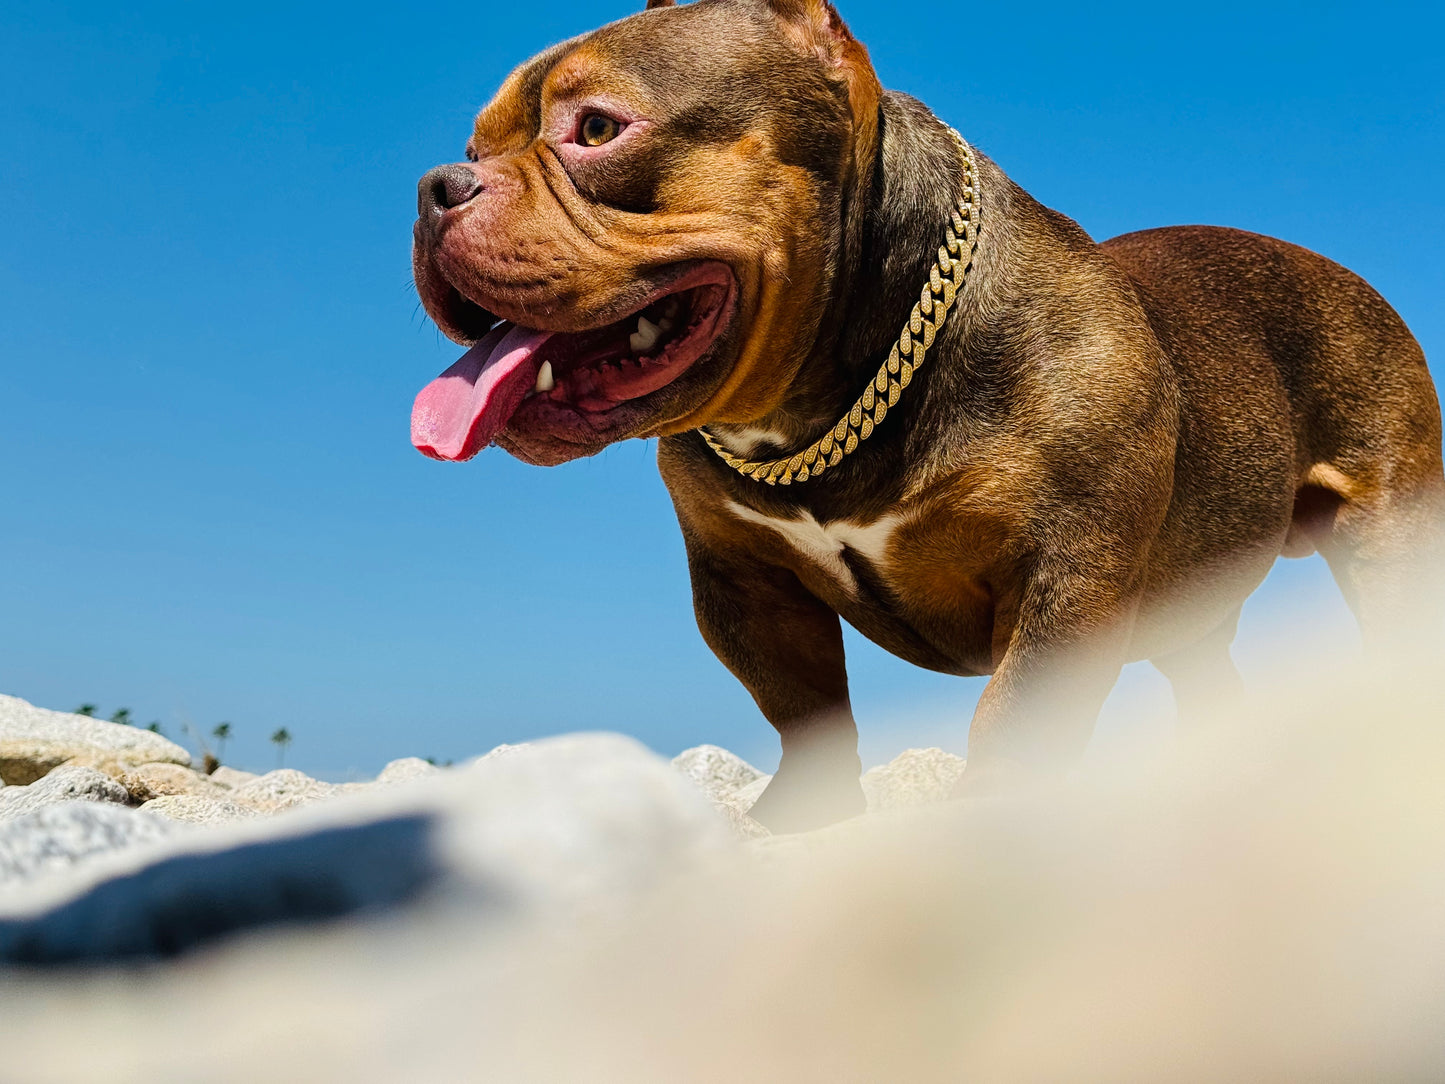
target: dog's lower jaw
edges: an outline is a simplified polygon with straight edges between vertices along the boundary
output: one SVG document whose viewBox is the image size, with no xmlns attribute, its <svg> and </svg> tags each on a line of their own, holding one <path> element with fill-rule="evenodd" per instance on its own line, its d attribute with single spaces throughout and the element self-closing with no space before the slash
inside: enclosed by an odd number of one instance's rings
<svg viewBox="0 0 1445 1084">
<path fill-rule="evenodd" d="M 861 763 L 856 754 L 849 756 L 784 756 L 773 778 L 749 812 L 750 816 L 775 834 L 802 832 L 823 827 L 858 816 L 866 812 L 866 798 L 860 781 Z"/>
</svg>

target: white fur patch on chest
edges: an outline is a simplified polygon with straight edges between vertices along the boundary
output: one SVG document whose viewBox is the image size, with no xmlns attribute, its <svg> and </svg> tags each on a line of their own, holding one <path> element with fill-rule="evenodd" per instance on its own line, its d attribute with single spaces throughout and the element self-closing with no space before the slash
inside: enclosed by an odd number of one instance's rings
<svg viewBox="0 0 1445 1084">
<path fill-rule="evenodd" d="M 719 431 L 723 433 L 727 447 L 736 454 L 746 458 L 754 455 L 763 447 L 769 445 L 780 448 L 785 447 L 791 438 L 787 434 L 762 427 L 748 426 L 719 426 Z"/>
<path fill-rule="evenodd" d="M 892 535 L 902 519 L 901 515 L 891 514 L 865 525 L 841 520 L 823 524 L 805 510 L 793 518 L 781 518 L 767 515 L 729 500 L 728 509 L 741 519 L 767 527 L 781 535 L 792 548 L 842 586 L 850 594 L 857 595 L 857 582 L 843 555 L 845 547 L 863 556 L 875 570 L 886 579 L 888 571 L 887 554 Z"/>
</svg>

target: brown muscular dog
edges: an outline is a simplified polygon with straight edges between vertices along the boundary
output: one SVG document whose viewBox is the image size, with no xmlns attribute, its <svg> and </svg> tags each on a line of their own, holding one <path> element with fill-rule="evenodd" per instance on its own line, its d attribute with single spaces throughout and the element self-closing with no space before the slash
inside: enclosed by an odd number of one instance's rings
<svg viewBox="0 0 1445 1084">
<path fill-rule="evenodd" d="M 684 7 L 661 5 L 549 50 L 516 70 L 476 120 L 465 163 L 437 167 L 421 180 L 414 278 L 427 310 L 449 337 L 475 346 L 416 400 L 413 440 L 433 457 L 464 460 L 492 441 L 529 463 L 556 465 L 626 438 L 661 436 L 659 463 L 684 532 L 700 630 L 782 736 L 781 767 L 753 813 L 772 828 L 801 828 L 863 809 L 839 617 L 903 659 L 946 673 L 991 676 L 972 721 L 965 789 L 1063 763 L 1082 746 L 1123 662 L 1149 658 L 1172 680 L 1183 713 L 1239 680 L 1227 652 L 1241 605 L 1278 556 L 1323 552 L 1369 638 L 1385 633 L 1434 568 L 1445 501 L 1439 407 L 1422 352 L 1396 313 L 1364 281 L 1320 256 L 1277 240 L 1215 227 L 1160 228 L 1096 244 L 1072 220 L 1035 202 L 916 101 L 881 88 L 864 51 L 824 0 L 702 0 Z M 887 392 L 888 360 L 915 303 L 942 305 L 930 271 L 953 225 L 942 265 L 959 285 L 952 309 L 911 383 Z M 797 458 L 841 424 L 812 476 L 741 473 L 705 441 L 701 427 L 734 462 Z M 846 426 L 849 410 L 879 372 L 882 412 L 872 435 Z M 977 203 L 957 204 L 975 182 Z"/>
</svg>

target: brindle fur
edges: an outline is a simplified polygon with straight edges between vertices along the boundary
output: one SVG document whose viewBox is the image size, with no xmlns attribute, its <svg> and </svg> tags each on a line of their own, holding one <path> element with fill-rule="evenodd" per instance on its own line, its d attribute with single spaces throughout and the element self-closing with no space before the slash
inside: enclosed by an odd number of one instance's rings
<svg viewBox="0 0 1445 1084">
<path fill-rule="evenodd" d="M 691 430 L 704 423 L 756 459 L 797 450 L 838 419 L 879 365 L 925 279 L 959 180 L 948 129 L 914 99 L 880 89 L 864 50 L 820 0 L 704 0 L 642 13 L 550 50 L 517 71 L 478 119 L 470 150 L 495 191 L 451 250 L 419 226 L 416 264 L 422 298 L 445 331 L 466 342 L 495 314 L 537 326 L 574 329 L 612 318 L 667 262 L 709 256 L 728 260 L 742 285 L 737 321 L 712 355 L 650 403 L 647 417 L 589 447 L 561 451 L 509 432 L 498 442 L 531 462 L 555 462 L 628 436 L 662 435 L 658 461 L 684 533 L 700 630 L 782 736 L 782 765 L 753 814 L 775 828 L 804 828 L 863 808 L 839 617 L 893 653 L 932 670 L 991 677 L 972 720 L 965 791 L 1064 763 L 1082 747 L 1123 662 L 1150 658 L 1171 678 L 1184 716 L 1239 681 L 1227 651 L 1241 605 L 1278 556 L 1322 551 L 1372 643 L 1386 637 L 1435 571 L 1445 506 L 1439 406 L 1422 352 L 1396 313 L 1360 278 L 1308 250 L 1241 231 L 1198 226 L 1151 230 L 1095 244 L 1075 222 L 1036 203 L 981 153 L 982 243 L 964 289 L 922 372 L 869 441 L 819 479 L 775 489 L 735 474 Z M 654 121 L 647 152 L 569 174 L 544 139 L 547 108 L 579 87 L 629 100 Z M 882 555 L 842 548 L 848 580 L 757 517 L 825 524 L 897 523 Z"/>
</svg>

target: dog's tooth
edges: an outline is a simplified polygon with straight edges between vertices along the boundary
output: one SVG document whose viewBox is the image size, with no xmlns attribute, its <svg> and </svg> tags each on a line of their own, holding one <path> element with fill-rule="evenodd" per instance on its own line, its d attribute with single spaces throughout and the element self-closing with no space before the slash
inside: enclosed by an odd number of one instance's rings
<svg viewBox="0 0 1445 1084">
<path fill-rule="evenodd" d="M 656 343 L 661 332 L 659 327 L 643 317 L 638 317 L 638 330 L 629 336 L 629 343 L 634 353 L 644 353 L 652 348 Z"/>
<path fill-rule="evenodd" d="M 670 332 L 675 327 L 674 320 L 669 316 L 665 315 L 660 318 L 657 325 L 663 333 Z"/>
<path fill-rule="evenodd" d="M 554 389 L 555 383 L 552 367 L 550 361 L 544 361 L 538 371 L 534 391 L 538 393 L 544 393 Z"/>
</svg>

